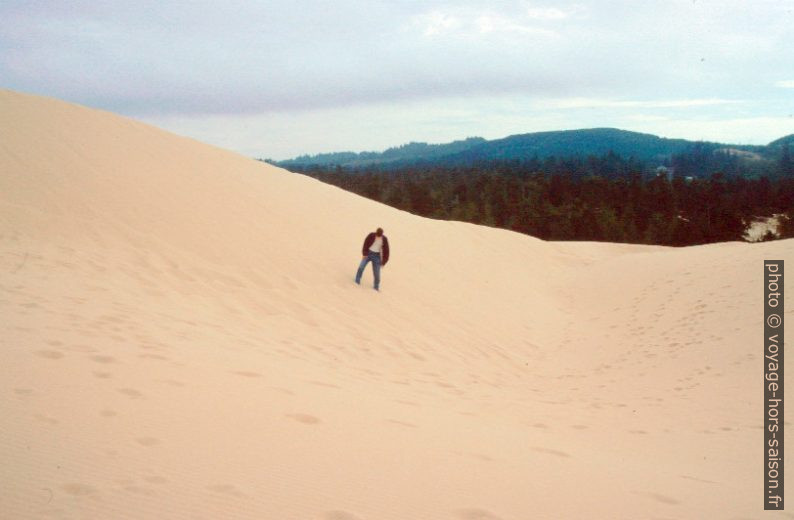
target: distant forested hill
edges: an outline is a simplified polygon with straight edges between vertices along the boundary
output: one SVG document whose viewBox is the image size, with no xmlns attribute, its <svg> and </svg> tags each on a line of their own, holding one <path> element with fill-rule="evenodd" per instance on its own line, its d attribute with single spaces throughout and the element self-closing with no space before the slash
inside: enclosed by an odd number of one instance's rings
<svg viewBox="0 0 794 520">
<path fill-rule="evenodd" d="M 780 139 L 767 146 L 737 145 L 663 138 L 654 135 L 609 128 L 531 133 L 516 135 L 494 140 L 471 138 L 446 144 L 411 143 L 381 152 L 349 152 L 302 156 L 289 160 L 274 162 L 278 166 L 301 171 L 313 169 L 330 169 L 338 167 L 349 170 L 371 169 L 398 170 L 413 166 L 464 167 L 493 162 L 521 162 L 534 160 L 597 157 L 602 157 L 610 154 L 643 163 L 648 168 L 672 165 L 676 156 L 692 154 L 699 157 L 716 154 L 731 155 L 744 162 L 758 162 L 755 169 L 764 169 L 763 161 L 778 161 L 784 143 L 794 142 L 794 135 Z"/>
<path fill-rule="evenodd" d="M 364 152 L 358 153 L 350 152 L 328 153 L 311 156 L 305 155 L 293 159 L 272 163 L 287 168 L 294 166 L 304 167 L 317 166 L 334 167 L 338 166 L 347 167 L 357 167 L 392 164 L 394 166 L 406 165 L 424 161 L 429 162 L 437 161 L 442 162 L 447 158 L 469 150 L 487 142 L 484 138 L 473 137 L 467 139 L 446 144 L 432 144 L 413 142 L 397 147 L 390 148 L 383 152 Z"/>
<path fill-rule="evenodd" d="M 403 210 L 432 218 L 456 220 L 504 228 L 550 240 L 598 240 L 680 246 L 743 239 L 746 229 L 762 217 L 780 223 L 776 232 L 771 230 L 763 239 L 794 237 L 794 161 L 791 157 L 794 134 L 777 140 L 766 146 L 747 146 L 660 138 L 656 136 L 613 129 L 586 130 L 524 134 L 491 141 L 475 138 L 438 145 L 413 143 L 379 153 L 343 153 L 301 157 L 276 164 Z"/>
</svg>

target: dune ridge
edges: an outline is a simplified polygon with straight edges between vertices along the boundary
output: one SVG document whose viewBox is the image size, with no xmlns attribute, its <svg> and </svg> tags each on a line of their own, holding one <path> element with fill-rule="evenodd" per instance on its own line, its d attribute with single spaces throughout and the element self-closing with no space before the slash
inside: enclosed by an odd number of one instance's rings
<svg viewBox="0 0 794 520">
<path fill-rule="evenodd" d="M 761 511 L 762 259 L 789 257 L 794 241 L 714 244 L 680 249 L 619 244 L 546 242 L 504 230 L 417 217 L 301 176 L 116 115 L 45 98 L 0 89 L 0 414 L 1 509 L 12 518 L 245 518 L 348 520 L 362 519 L 695 518 L 753 518 L 793 515 Z M 393 246 L 379 294 L 371 289 L 371 270 L 359 287 L 352 282 L 364 235 L 381 225 Z"/>
</svg>

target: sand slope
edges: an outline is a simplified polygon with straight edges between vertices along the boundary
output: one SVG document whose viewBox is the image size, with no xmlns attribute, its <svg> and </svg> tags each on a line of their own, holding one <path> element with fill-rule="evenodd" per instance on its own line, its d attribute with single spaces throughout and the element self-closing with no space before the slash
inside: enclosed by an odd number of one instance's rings
<svg viewBox="0 0 794 520">
<path fill-rule="evenodd" d="M 756 518 L 787 515 L 763 513 L 761 443 L 762 259 L 792 257 L 794 240 L 756 244 L 730 243 L 681 249 L 588 243 L 550 243 L 502 230 L 419 218 L 306 178 L 121 117 L 44 98 L 0 90 L 0 444 L 0 515 L 4 518 L 246 518 L 344 520 L 594 518 Z M 383 274 L 382 293 L 371 290 L 371 270 L 360 287 L 352 283 L 363 237 L 378 225 L 386 229 L 393 255 Z"/>
</svg>

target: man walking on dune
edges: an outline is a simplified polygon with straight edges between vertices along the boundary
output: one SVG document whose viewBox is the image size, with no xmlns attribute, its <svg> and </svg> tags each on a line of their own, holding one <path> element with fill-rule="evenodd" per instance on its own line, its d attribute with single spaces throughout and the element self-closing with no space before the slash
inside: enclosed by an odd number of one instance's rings
<svg viewBox="0 0 794 520">
<path fill-rule="evenodd" d="M 363 257 L 357 271 L 355 282 L 359 285 L 367 263 L 372 262 L 374 277 L 374 289 L 379 291 L 380 275 L 380 270 L 381 266 L 385 266 L 389 258 L 389 245 L 387 237 L 383 233 L 383 229 L 379 228 L 374 232 L 369 233 L 365 239 L 362 250 Z"/>
</svg>

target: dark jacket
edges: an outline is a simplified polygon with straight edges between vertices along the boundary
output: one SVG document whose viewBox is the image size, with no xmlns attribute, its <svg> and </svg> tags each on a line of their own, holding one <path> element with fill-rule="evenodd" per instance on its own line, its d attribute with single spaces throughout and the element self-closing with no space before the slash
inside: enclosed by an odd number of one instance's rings
<svg viewBox="0 0 794 520">
<path fill-rule="evenodd" d="M 381 265 L 385 265 L 388 261 L 389 257 L 389 245 L 388 240 L 385 234 L 381 236 L 382 238 Z M 365 239 L 362 250 L 362 256 L 368 256 L 370 246 L 373 244 L 376 238 L 376 232 L 370 232 Z"/>
</svg>

